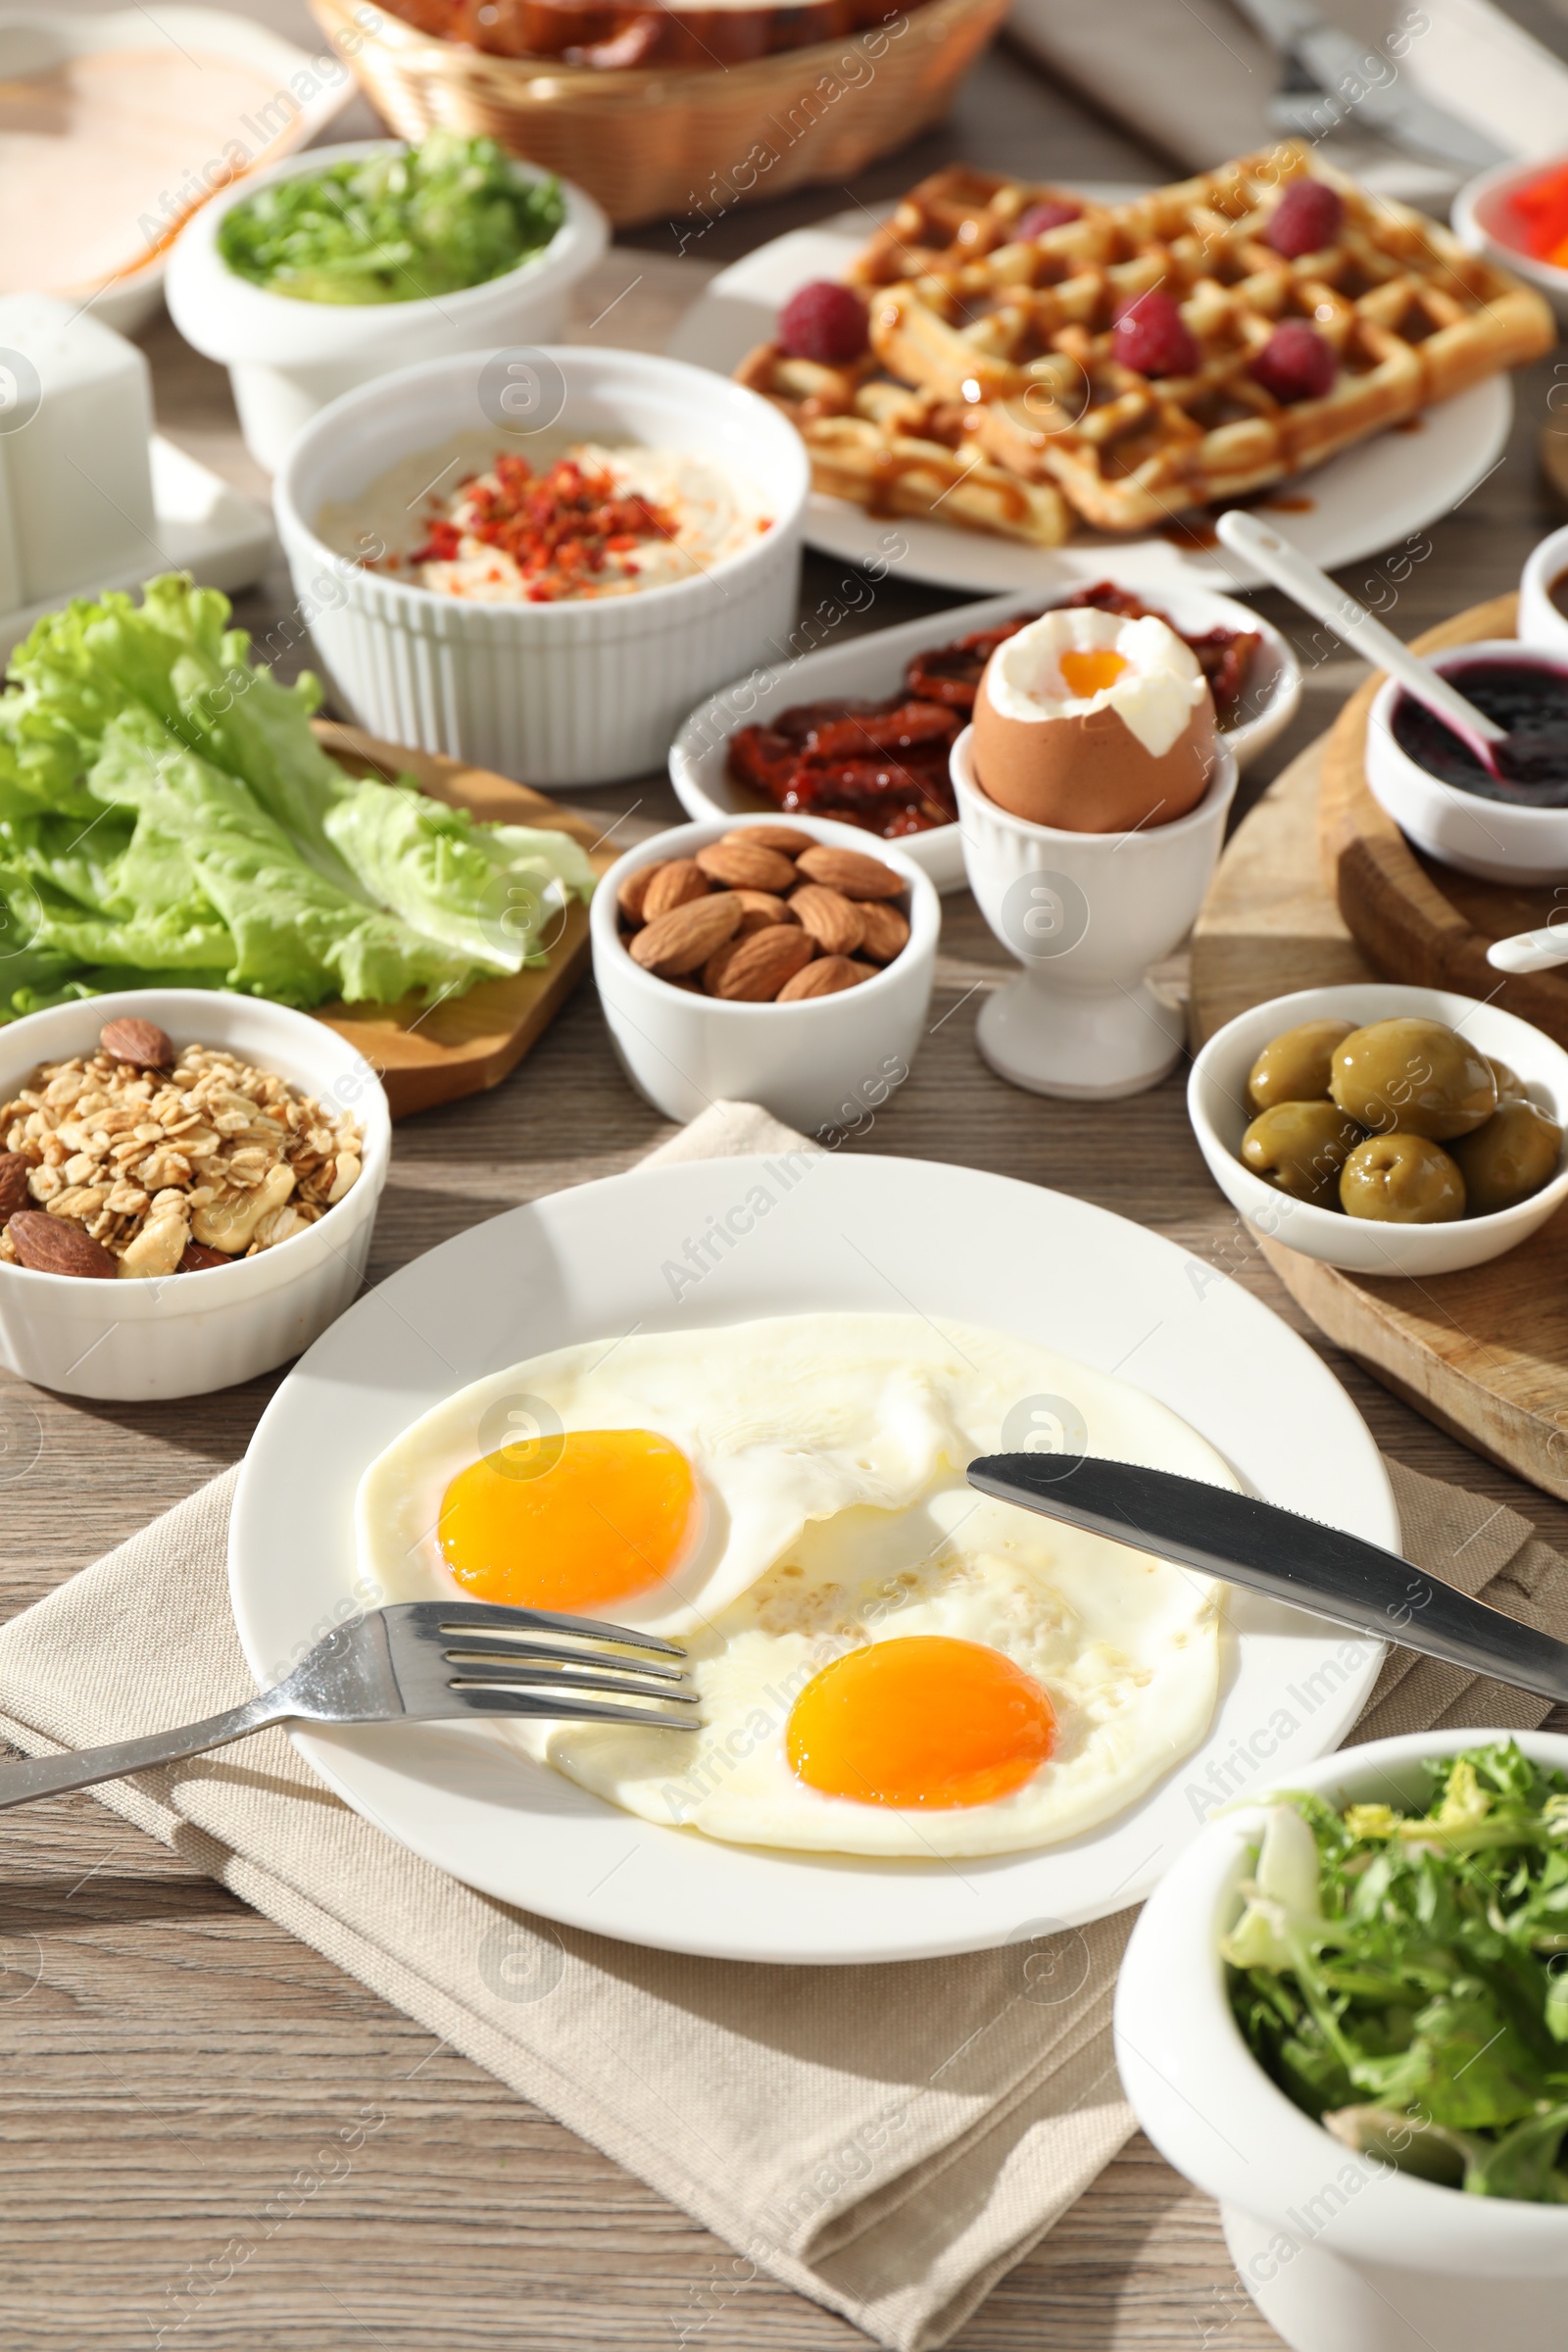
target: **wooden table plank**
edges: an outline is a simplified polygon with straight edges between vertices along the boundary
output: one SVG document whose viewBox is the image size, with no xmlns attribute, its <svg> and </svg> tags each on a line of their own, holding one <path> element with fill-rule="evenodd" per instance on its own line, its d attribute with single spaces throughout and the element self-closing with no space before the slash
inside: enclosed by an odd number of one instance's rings
<svg viewBox="0 0 1568 2352">
<path fill-rule="evenodd" d="M 5 2181 L 0 2269 L 8 2352 L 164 2344 L 185 2352 L 495 2352 L 519 2345 L 636 2352 L 665 2341 L 716 2352 L 836 2352 L 863 2341 L 850 2327 L 763 2278 L 738 2277 L 729 2250 L 614 2165 L 83 1794 L 0 1820 L 0 2131 Z M 1208 1180 L 1186 1124 L 1179 1076 L 1137 1102 L 1090 1107 L 1012 1094 L 981 1064 L 972 1042 L 978 995 L 1008 967 L 969 902 L 948 900 L 938 992 L 911 1082 L 846 1150 L 956 1160 L 1066 1190 L 1141 1220 L 1232 1273 L 1320 1348 L 1393 1456 L 1527 1511 L 1553 1541 L 1568 1542 L 1568 1511 L 1467 1453 L 1316 1339 Z M 1277 2342 L 1240 2290 L 1211 2207 L 1137 2138 L 1054 2231 L 1006 2278 L 956 2338 L 962 2352 L 1257 2352 Z M 499 1091 L 400 1126 L 369 1271 L 372 1281 L 466 1226 L 548 1191 L 628 1166 L 670 1130 L 627 1089 L 587 988 Z M 17 1610 L 240 1455 L 274 1381 L 170 1407 L 69 1404 L 0 1374 L 0 1607 Z M 962 92 L 952 123 L 854 185 L 722 217 L 686 257 L 717 264 L 800 220 L 890 194 L 952 155 L 1065 178 L 1152 173 L 1158 166 L 1002 49 Z M 1530 434 L 1544 409 L 1541 372 L 1521 386 L 1521 426 L 1509 464 L 1428 535 L 1392 611 L 1402 635 L 1512 584 L 1527 546 L 1559 518 L 1538 491 Z M 265 486 L 238 444 L 224 379 L 159 321 L 146 333 L 163 427 L 253 495 Z M 683 291 L 677 223 L 638 232 L 594 281 L 604 339 L 652 340 Z M 1310 670 L 1301 719 L 1246 787 L 1246 801 L 1330 719 L 1363 670 L 1269 596 L 1258 601 L 1303 647 Z M 837 635 L 941 610 L 958 597 L 892 578 L 853 611 L 838 598 L 845 567 L 810 559 L 806 608 L 837 610 Z M 277 565 L 237 615 L 278 650 L 287 674 L 305 658 Z M 679 813 L 666 781 L 653 777 L 592 801 L 662 821 Z M 317 2153 L 345 2126 L 377 2118 L 342 2178 L 326 2180 Z M 298 34 L 296 0 L 246 0 Z M 1377 564 L 1345 573 L 1356 593 L 1378 588 Z"/>
</svg>

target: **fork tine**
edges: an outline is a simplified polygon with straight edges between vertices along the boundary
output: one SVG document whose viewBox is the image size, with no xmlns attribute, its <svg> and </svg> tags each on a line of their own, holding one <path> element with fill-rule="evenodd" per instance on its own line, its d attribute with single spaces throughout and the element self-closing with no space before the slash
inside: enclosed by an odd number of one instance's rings
<svg viewBox="0 0 1568 2352">
<path fill-rule="evenodd" d="M 449 1664 L 495 1663 L 589 1665 L 597 1663 L 670 1682 L 684 1679 L 682 1666 L 619 1658 L 612 1651 L 597 1653 L 583 1648 L 528 1640 L 487 1641 L 465 1636 L 453 1639 L 441 1651 Z"/>
<path fill-rule="evenodd" d="M 699 1703 L 694 1695 L 662 1686 L 652 1686 L 632 1675 L 552 1668 L 540 1673 L 514 1666 L 498 1666 L 473 1673 L 454 1672 L 447 1686 L 457 1691 L 483 1689 L 530 1689 L 542 1693 L 559 1690 L 638 1696 L 681 1706 L 691 1706 Z"/>
<path fill-rule="evenodd" d="M 465 1634 L 481 1630 L 515 1638 L 527 1632 L 562 1633 L 600 1642 L 611 1642 L 676 1658 L 685 1654 L 679 1645 L 657 1637 L 598 1620 L 486 1603 L 435 1601 L 396 1604 L 384 1612 L 389 1617 L 398 1616 L 424 1636 L 446 1633 Z"/>
<path fill-rule="evenodd" d="M 690 1732 L 704 1728 L 700 1718 L 673 1716 L 647 1709 L 580 1698 L 566 1703 L 536 1693 L 484 1687 L 453 1689 L 454 1710 L 483 1714 L 500 1714 L 543 1720 L 607 1723 Z"/>
</svg>

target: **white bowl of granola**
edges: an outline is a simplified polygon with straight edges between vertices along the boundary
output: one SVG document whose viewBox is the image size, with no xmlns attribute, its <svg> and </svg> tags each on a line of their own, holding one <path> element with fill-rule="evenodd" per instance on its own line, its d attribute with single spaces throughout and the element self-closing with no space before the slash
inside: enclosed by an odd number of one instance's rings
<svg viewBox="0 0 1568 2352">
<path fill-rule="evenodd" d="M 300 1012 L 254 998 L 196 990 L 139 990 L 58 1004 L 0 1030 L 0 1362 L 28 1380 L 68 1395 L 122 1401 L 204 1394 L 247 1380 L 301 1352 L 350 1302 L 360 1288 L 390 1155 L 390 1118 L 382 1086 L 361 1054 L 331 1029 Z M 160 1031 L 173 1052 L 152 1058 Z"/>
</svg>

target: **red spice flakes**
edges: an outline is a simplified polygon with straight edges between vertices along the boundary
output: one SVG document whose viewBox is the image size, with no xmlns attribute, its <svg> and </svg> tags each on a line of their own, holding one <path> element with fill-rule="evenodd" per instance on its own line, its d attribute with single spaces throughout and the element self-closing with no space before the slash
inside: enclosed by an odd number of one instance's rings
<svg viewBox="0 0 1568 2352">
<path fill-rule="evenodd" d="M 546 602 L 579 593 L 614 560 L 615 576 L 635 576 L 637 567 L 622 560 L 649 539 L 674 539 L 680 526 L 674 514 L 636 493 L 625 491 L 608 468 L 561 457 L 538 475 L 523 458 L 503 454 L 494 461 L 493 481 L 477 480 L 468 487 L 463 521 L 432 522 L 426 542 L 409 559 L 412 564 L 456 560 L 466 539 L 496 548 L 508 556 L 522 576 L 527 601 Z"/>
</svg>

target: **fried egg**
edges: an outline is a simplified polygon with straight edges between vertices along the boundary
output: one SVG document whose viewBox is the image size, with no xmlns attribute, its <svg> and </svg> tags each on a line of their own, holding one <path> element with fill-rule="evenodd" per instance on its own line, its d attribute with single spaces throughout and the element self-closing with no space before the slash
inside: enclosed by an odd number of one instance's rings
<svg viewBox="0 0 1568 2352">
<path fill-rule="evenodd" d="M 1216 1699 L 1222 1586 L 974 1493 L 963 1472 L 977 1454 L 1044 1446 L 1143 1462 L 1234 1486 L 1221 1458 L 1170 1410 L 1127 1384 L 1003 1333 L 910 1316 L 798 1315 L 710 1331 L 641 1335 L 535 1358 L 458 1393 L 408 1429 L 365 1474 L 357 1505 L 361 1569 L 392 1598 L 465 1596 L 606 1618 L 683 1641 L 700 1731 L 562 1723 L 494 1725 L 495 1734 L 634 1815 L 737 1842 L 908 1858 L 1002 1852 L 1071 1836 L 1120 1811 L 1202 1738 Z"/>
</svg>

